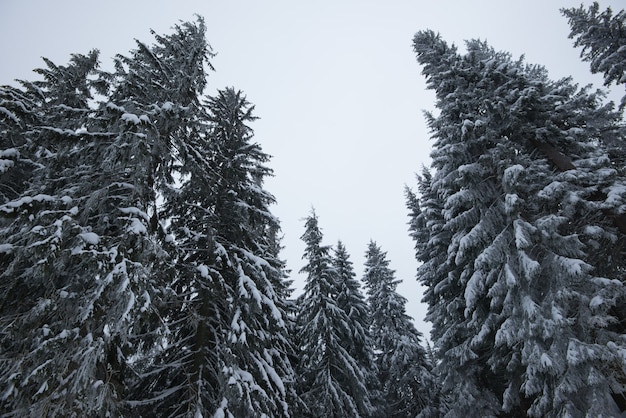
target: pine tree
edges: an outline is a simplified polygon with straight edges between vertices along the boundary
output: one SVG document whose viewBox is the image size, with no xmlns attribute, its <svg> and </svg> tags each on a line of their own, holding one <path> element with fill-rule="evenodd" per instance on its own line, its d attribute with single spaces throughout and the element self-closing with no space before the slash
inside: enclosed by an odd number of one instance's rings
<svg viewBox="0 0 626 418">
<path fill-rule="evenodd" d="M 622 332 L 618 324 L 623 317 L 618 308 L 625 296 L 620 263 L 624 256 L 610 257 L 623 252 L 608 243 L 619 243 L 624 239 L 620 221 L 624 199 L 623 183 L 598 141 L 607 131 L 616 132 L 617 114 L 600 102 L 602 95 L 575 87 L 569 79 L 550 81 L 542 67 L 528 66 L 488 47 L 484 42 L 468 41 L 465 56 L 428 30 L 415 35 L 414 46 L 428 84 L 436 93 L 440 115 L 427 117 L 435 141 L 432 155 L 434 174 L 421 178 L 419 210 L 413 210 L 412 234 L 416 241 L 417 257 L 424 262 L 417 275 L 428 290 L 426 296 L 439 363 L 437 367 L 450 408 L 448 416 L 471 413 L 482 416 L 596 416 L 613 414 L 611 394 L 623 393 Z"/>
<path fill-rule="evenodd" d="M 300 378 L 300 394 L 308 410 L 305 415 L 312 417 L 360 417 L 369 416 L 373 412 L 369 403 L 366 378 L 356 359 L 351 355 L 350 350 L 354 348 L 354 343 L 350 338 L 354 331 L 349 326 L 350 320 L 347 312 L 338 306 L 338 297 L 341 291 L 337 271 L 333 264 L 329 246 L 322 245 L 322 235 L 316 215 L 312 213 L 306 220 L 304 233 L 301 238 L 306 244 L 304 256 L 308 263 L 300 270 L 307 275 L 304 293 L 298 298 L 297 339 L 300 350 L 300 361 L 296 370 Z"/>
<path fill-rule="evenodd" d="M 367 289 L 370 318 L 370 330 L 374 343 L 375 355 L 374 359 L 378 372 L 378 380 L 382 393 L 384 416 L 391 417 L 422 416 L 435 416 L 437 412 L 435 383 L 426 357 L 426 353 L 421 344 L 422 335 L 414 326 L 405 309 L 407 300 L 397 292 L 396 288 L 400 281 L 396 279 L 394 270 L 390 269 L 386 254 L 371 240 L 366 253 L 365 270 L 363 280 Z"/>
</svg>

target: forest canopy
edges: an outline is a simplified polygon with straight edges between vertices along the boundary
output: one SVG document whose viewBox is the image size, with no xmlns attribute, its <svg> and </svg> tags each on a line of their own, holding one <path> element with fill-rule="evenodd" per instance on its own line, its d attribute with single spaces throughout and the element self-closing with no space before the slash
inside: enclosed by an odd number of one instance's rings
<svg viewBox="0 0 626 418">
<path fill-rule="evenodd" d="M 432 30 L 421 30 L 413 37 L 413 50 L 429 89 L 435 94 L 436 111 L 425 114 L 432 141 L 431 166 L 420 171 L 415 190 L 405 188 L 409 235 L 414 241 L 418 281 L 426 288 L 427 320 L 433 325 L 429 344 L 408 315 L 405 305 L 421 295 L 401 295 L 388 255 L 373 238 L 363 245 L 365 260 L 360 278 L 343 241 L 328 246 L 314 209 L 303 220 L 301 274 L 306 278 L 302 294 L 293 294 L 292 275 L 281 256 L 281 225 L 273 210 L 276 199 L 264 186 L 272 174 L 271 159 L 254 137 L 255 107 L 243 92 L 231 86 L 207 95 L 215 54 L 207 39 L 206 22 L 199 18 L 175 25 L 168 34 L 153 33 L 153 43 L 138 41 L 128 55 L 116 54 L 112 70 L 102 70 L 98 50 L 73 54 L 65 66 L 45 59 L 36 81 L 21 80 L 17 86 L 0 86 L 0 415 L 10 417 L 157 416 L 180 417 L 546 417 L 619 416 L 626 408 L 626 265 L 626 160 L 623 106 L 606 101 L 605 93 L 567 78 L 552 80 L 544 67 L 528 63 L 479 40 L 467 40 L 463 52 Z M 562 10 L 582 59 L 611 86 L 625 85 L 626 14 L 594 5 Z"/>
</svg>

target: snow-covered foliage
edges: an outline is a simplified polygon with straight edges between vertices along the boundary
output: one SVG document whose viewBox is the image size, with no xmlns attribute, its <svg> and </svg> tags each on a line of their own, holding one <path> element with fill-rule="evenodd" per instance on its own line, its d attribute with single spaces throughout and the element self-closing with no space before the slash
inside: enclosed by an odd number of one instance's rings
<svg viewBox="0 0 626 418">
<path fill-rule="evenodd" d="M 372 336 L 375 355 L 374 360 L 377 370 L 377 378 L 381 393 L 382 402 L 380 416 L 395 417 L 419 416 L 423 417 L 438 416 L 438 393 L 425 350 L 421 344 L 422 334 L 415 329 L 410 317 L 406 314 L 405 307 L 407 300 L 395 290 L 400 281 L 395 278 L 395 272 L 391 269 L 386 254 L 372 240 L 367 247 L 363 281 L 366 287 L 370 314 L 369 331 Z"/>
<path fill-rule="evenodd" d="M 203 96 L 212 51 L 206 41 L 204 21 L 200 18 L 196 22 L 178 24 L 168 36 L 155 35 L 155 45 L 139 43 L 129 56 L 116 56 L 114 73 L 98 71 L 98 52 L 72 56 L 69 66 L 58 66 L 45 59 L 47 68 L 38 70 L 44 80 L 0 89 L 0 277 L 1 285 L 0 314 L 0 415 L 5 416 L 218 416 L 291 416 L 288 405 L 295 402 L 285 308 L 288 292 L 283 263 L 278 258 L 278 221 L 268 210 L 274 198 L 262 188 L 263 178 L 272 172 L 262 164 L 269 159 L 251 139 L 252 107 L 241 94 L 229 88 L 213 98 Z"/>
<path fill-rule="evenodd" d="M 363 363 L 368 355 L 368 347 L 356 347 L 359 342 L 367 343 L 367 335 L 360 329 L 363 325 L 361 314 L 362 305 L 352 283 L 350 269 L 345 251 L 341 245 L 336 261 L 336 267 L 330 252 L 331 248 L 322 244 L 323 236 L 316 216 L 313 212 L 306 220 L 304 233 L 301 238 L 306 244 L 304 258 L 308 263 L 300 270 L 307 275 L 304 293 L 298 298 L 297 334 L 296 338 L 299 348 L 299 361 L 296 369 L 300 380 L 299 385 L 301 396 L 308 409 L 300 415 L 308 417 L 364 417 L 375 416 L 368 389 L 369 369 Z M 354 311 L 350 304 L 355 301 Z"/>
<path fill-rule="evenodd" d="M 396 289 L 398 282 L 384 252 L 372 241 L 367 248 L 364 278 L 368 300 L 363 297 L 345 246 L 339 242 L 333 255 L 323 239 L 315 213 L 307 217 L 303 236 L 306 282 L 304 294 L 293 302 L 280 251 L 280 223 L 270 210 L 276 199 L 263 188 L 270 158 L 253 139 L 254 106 L 234 87 L 205 95 L 213 53 L 205 38 L 206 26 L 202 18 L 180 23 L 167 35 L 156 35 L 153 46 L 138 41 L 128 56 L 116 55 L 112 73 L 98 69 L 98 51 L 73 55 L 65 67 L 45 59 L 38 82 L 21 81 L 19 87 L 0 86 L 0 415 L 4 417 L 248 417 L 613 416 L 626 407 L 626 195 L 624 128 L 612 104 L 602 105 L 603 93 L 574 85 L 570 79 L 550 80 L 542 67 L 528 65 L 479 41 L 468 41 L 465 55 L 430 31 L 418 32 L 413 45 L 429 87 L 436 92 L 438 113 L 426 115 L 433 136 L 432 167 L 418 175 L 418 192 L 406 191 L 421 283 L 425 285 L 434 352 L 426 352 Z M 564 10 L 583 58 L 610 83 L 625 84 L 625 13 L 600 12 L 597 3 L 589 8 Z"/>
<path fill-rule="evenodd" d="M 109 125 L 97 108 L 90 108 L 87 103 L 96 87 L 90 77 L 96 73 L 97 52 L 86 56 L 74 55 L 68 67 L 58 66 L 46 60 L 47 68 L 39 71 L 44 81 L 25 83 L 22 95 L 30 98 L 35 119 L 22 119 L 22 133 L 27 145 L 21 155 L 30 157 L 31 175 L 27 177 L 29 186 L 1 206 L 2 220 L 1 241 L 11 245 L 10 256 L 3 259 L 1 316 L 4 365 L 0 377 L 6 390 L 2 396 L 3 405 L 16 416 L 94 416 L 104 411 L 120 414 L 127 349 L 132 345 L 135 302 L 145 290 L 150 262 L 136 263 L 139 258 L 154 259 L 157 249 L 148 242 L 139 247 L 133 236 L 117 233 L 134 220 L 118 218 L 115 207 L 134 205 L 140 197 L 134 189 L 118 189 L 114 182 L 124 175 L 131 177 L 135 174 L 131 166 L 124 171 L 109 170 L 102 156 L 114 138 L 124 133 Z M 86 127 L 94 134 L 75 133 Z"/>
<path fill-rule="evenodd" d="M 622 10 L 615 14 L 610 8 L 600 13 L 599 3 L 595 2 L 586 9 L 582 5 L 578 8 L 562 9 L 561 11 L 568 19 L 571 30 L 569 37 L 575 39 L 575 46 L 582 47 L 581 54 L 582 59 L 590 63 L 591 72 L 603 74 L 606 86 L 619 85 L 626 87 L 626 11 Z M 626 135 L 623 132 L 624 128 L 622 125 L 620 133 L 614 129 L 601 132 L 599 138 L 607 147 L 607 151 L 613 164 L 622 174 L 626 173 L 626 147 L 623 139 Z M 626 95 L 621 98 L 620 108 L 623 112 L 626 103 Z M 624 231 L 626 229 L 626 215 L 622 219 Z"/>
<path fill-rule="evenodd" d="M 618 84 L 626 85 L 626 11 L 622 10 L 615 14 L 609 7 L 601 13 L 599 3 L 595 2 L 587 8 L 582 5 L 578 8 L 561 9 L 563 15 L 567 17 L 571 30 L 569 37 L 575 39 L 575 46 L 582 47 L 581 55 L 582 59 L 589 62 L 592 73 L 600 73 L 604 75 L 605 85 Z M 621 106 L 626 105 L 626 96 L 623 97 Z"/>
<path fill-rule="evenodd" d="M 348 344 L 347 351 L 355 360 L 364 377 L 369 399 L 373 409 L 363 412 L 372 416 L 380 414 L 379 405 L 381 401 L 379 388 L 378 375 L 374 358 L 374 349 L 369 328 L 370 321 L 369 308 L 362 293 L 348 253 L 343 243 L 339 241 L 335 247 L 332 262 L 336 270 L 338 291 L 336 299 L 338 307 L 346 313 L 347 317 L 349 334 L 341 337 Z M 346 331 L 340 328 L 339 332 Z"/>
<path fill-rule="evenodd" d="M 623 280 L 624 265 L 623 194 L 611 195 L 611 190 L 623 190 L 624 179 L 619 177 L 602 145 L 603 134 L 619 132 L 616 113 L 601 104 L 601 94 L 578 88 L 568 79 L 551 81 L 542 67 L 527 65 L 478 41 L 469 41 L 464 56 L 430 30 L 417 33 L 413 45 L 429 87 L 436 92 L 439 115 L 427 115 L 433 138 L 432 169 L 419 177 L 419 197 L 408 193 L 412 235 L 416 242 L 417 259 L 423 262 L 418 271 L 418 278 L 427 288 L 425 299 L 429 306 L 427 319 L 433 323 L 432 337 L 438 357 L 437 368 L 448 409 L 447 416 L 502 416 L 516 414 L 531 416 L 611 416 L 614 404 L 612 397 L 624 393 L 624 356 L 623 306 L 626 295 Z"/>
</svg>

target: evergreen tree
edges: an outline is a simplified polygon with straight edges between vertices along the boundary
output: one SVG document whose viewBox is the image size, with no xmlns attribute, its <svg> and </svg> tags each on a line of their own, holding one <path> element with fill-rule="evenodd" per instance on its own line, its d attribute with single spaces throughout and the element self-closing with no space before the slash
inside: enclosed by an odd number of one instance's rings
<svg viewBox="0 0 626 418">
<path fill-rule="evenodd" d="M 581 56 L 583 60 L 590 62 L 591 73 L 600 73 L 604 75 L 605 87 L 613 84 L 626 86 L 626 56 L 624 52 L 626 48 L 626 12 L 622 10 L 614 15 L 610 7 L 600 14 L 598 2 L 596 2 L 587 9 L 582 6 L 578 8 L 562 9 L 561 11 L 568 19 L 571 30 L 569 37 L 575 39 L 575 46 L 582 47 Z M 608 153 L 615 167 L 620 170 L 622 175 L 626 173 L 626 154 L 623 139 L 626 134 L 617 132 L 608 132 L 601 138 L 607 147 Z M 620 111 L 626 104 L 626 95 L 621 98 Z M 623 231 L 626 231 L 626 217 L 622 216 Z"/>
<path fill-rule="evenodd" d="M 420 196 L 416 195 L 409 187 L 405 188 L 406 203 L 409 210 L 409 232 L 415 243 L 415 251 L 421 264 L 420 273 L 424 272 L 419 278 L 425 289 L 422 302 L 426 303 L 428 307 L 425 320 L 432 323 L 431 336 L 432 341 L 438 341 L 442 338 L 444 333 L 450 330 L 449 325 L 461 321 L 457 318 L 451 321 L 449 317 L 457 312 L 447 295 L 458 295 L 457 284 L 450 280 L 435 288 L 437 274 L 448 274 L 441 270 L 446 268 L 446 255 L 445 246 L 449 239 L 446 235 L 443 225 L 440 202 L 430 188 L 431 174 L 427 168 L 423 168 L 422 176 L 417 176 Z M 439 361 L 433 346 L 427 345 L 427 364 L 430 365 L 433 379 L 431 401 L 426 410 L 424 416 L 444 416 L 449 410 L 447 402 L 448 398 L 442 394 L 442 379 L 436 366 Z M 438 314 L 443 311 L 447 312 L 447 316 Z M 457 333 L 462 332 L 461 328 L 457 329 Z M 427 276 L 426 272 L 433 274 Z"/>
<path fill-rule="evenodd" d="M 421 177 L 419 210 L 413 210 L 412 231 L 421 265 L 417 276 L 428 289 L 426 296 L 439 363 L 437 367 L 450 408 L 448 415 L 513 416 L 610 416 L 614 411 L 611 395 L 623 393 L 623 332 L 618 325 L 623 318 L 618 309 L 624 297 L 621 243 L 624 238 L 620 223 L 624 202 L 623 183 L 600 144 L 606 132 L 616 132 L 617 114 L 600 104 L 601 95 L 573 85 L 569 79 L 550 81 L 542 67 L 527 65 L 478 41 L 467 42 L 467 55 L 461 55 L 431 31 L 417 33 L 413 44 L 428 84 L 436 93 L 440 115 L 427 117 L 435 141 L 432 155 L 434 174 Z"/>
<path fill-rule="evenodd" d="M 116 56 L 114 73 L 97 71 L 97 52 L 73 56 L 69 66 L 58 66 L 47 60 L 42 82 L 22 83 L 23 89 L 4 87 L 0 90 L 0 176 L 7 181 L 0 202 L 0 254 L 2 297 L 0 301 L 1 384 L 0 407 L 7 416 L 124 416 L 134 414 L 177 416 L 289 416 L 288 403 L 298 404 L 293 387 L 294 375 L 287 357 L 291 350 L 285 323 L 286 299 L 290 292 L 282 263 L 278 258 L 278 221 L 268 210 L 275 199 L 261 187 L 264 179 L 272 171 L 263 164 L 270 158 L 251 139 L 252 107 L 239 92 L 229 88 L 204 102 L 202 98 L 211 51 L 206 41 L 204 23 L 200 17 L 196 22 L 177 25 L 169 36 L 155 35 L 155 45 L 139 43 L 129 56 Z"/>
<path fill-rule="evenodd" d="M 213 194 L 213 209 L 216 216 L 215 233 L 216 254 L 215 269 L 226 285 L 228 302 L 225 345 L 221 347 L 224 365 L 222 372 L 227 385 L 223 389 L 227 407 L 222 403 L 219 411 L 227 411 L 234 416 L 289 416 L 287 400 L 293 397 L 291 386 L 294 377 L 287 355 L 291 349 L 285 322 L 286 307 L 283 297 L 287 293 L 284 264 L 278 257 L 275 234 L 279 231 L 278 219 L 271 214 L 269 207 L 275 201 L 273 196 L 263 189 L 263 181 L 272 171 L 264 165 L 269 159 L 257 143 L 252 143 L 252 132 L 247 123 L 256 119 L 252 115 L 253 108 L 241 93 L 227 88 L 209 101 L 210 119 L 213 123 L 210 135 L 215 152 L 214 169 L 218 177 Z"/>
<path fill-rule="evenodd" d="M 306 220 L 304 233 L 301 238 L 306 244 L 304 256 L 308 263 L 300 270 L 307 275 L 304 293 L 298 298 L 297 339 L 300 350 L 300 360 L 297 369 L 300 380 L 300 394 L 308 410 L 305 416 L 318 417 L 361 417 L 370 416 L 373 412 L 369 401 L 365 371 L 361 369 L 359 363 L 350 353 L 355 347 L 352 335 L 356 332 L 348 326 L 351 321 L 345 310 L 339 307 L 338 297 L 341 292 L 337 270 L 334 266 L 329 247 L 322 245 L 322 235 L 316 215 L 312 213 Z"/>
<path fill-rule="evenodd" d="M 8 387 L 3 397 L 18 416 L 28 409 L 32 415 L 71 416 L 122 414 L 129 372 L 127 363 L 137 356 L 136 347 L 148 343 L 142 327 L 152 310 L 150 302 L 153 298 L 150 282 L 161 270 L 158 265 L 168 258 L 159 244 L 160 230 L 156 211 L 158 186 L 168 180 L 167 165 L 161 158 L 171 155 L 171 148 L 180 120 L 167 111 L 174 107 L 189 109 L 204 87 L 203 68 L 207 53 L 203 22 L 199 20 L 197 25 L 187 23 L 176 27 L 173 35 L 157 38 L 158 44 L 150 47 L 140 43 L 130 58 L 118 56 L 115 74 L 96 72 L 97 52 L 86 56 L 74 55 L 70 67 L 57 66 L 46 60 L 47 69 L 38 71 L 45 78 L 41 82 L 23 83 L 27 88 L 24 94 L 41 97 L 37 125 L 26 131 L 40 156 L 30 191 L 3 206 L 3 212 L 16 217 L 3 232 L 11 247 L 12 259 L 4 274 L 9 284 L 16 283 L 5 295 L 3 317 L 11 320 L 8 338 L 33 345 L 27 351 L 14 344 L 8 352 L 12 363 L 6 382 Z M 15 321 L 9 310 L 17 294 L 28 295 L 24 313 Z M 88 106 L 93 91 L 106 97 L 100 105 Z M 194 58 L 186 61 L 179 58 L 183 52 Z M 64 346 L 63 355 L 55 355 L 60 345 Z M 19 329 L 31 334 L 18 338 Z"/>
<path fill-rule="evenodd" d="M 369 403 L 375 408 L 380 401 L 380 395 L 377 391 L 378 386 L 376 369 L 373 359 L 373 346 L 369 331 L 369 309 L 361 290 L 354 271 L 353 264 L 349 259 L 349 255 L 343 243 L 338 241 L 332 262 L 337 274 L 338 285 L 337 306 L 346 313 L 348 321 L 347 328 L 351 333 L 341 338 L 348 343 L 347 351 L 355 360 L 364 376 L 369 395 Z"/>
<path fill-rule="evenodd" d="M 38 119 L 42 114 L 36 110 L 41 105 L 42 97 L 30 88 L 21 89 L 9 86 L 0 86 L 0 204 L 3 204 L 20 196 L 28 186 L 37 164 L 34 152 L 36 151 L 27 127 L 32 127 L 39 124 Z"/>
<path fill-rule="evenodd" d="M 263 180 L 272 171 L 263 164 L 270 159 L 252 139 L 252 130 L 247 124 L 255 119 L 252 113 L 253 108 L 241 93 L 227 88 L 206 103 L 206 121 L 190 132 L 177 152 L 181 185 L 167 193 L 163 213 L 171 246 L 178 255 L 176 262 L 177 278 L 174 283 L 163 282 L 160 289 L 175 302 L 162 310 L 162 316 L 168 319 L 167 348 L 158 351 L 155 361 L 147 367 L 146 376 L 152 376 L 152 380 L 142 379 L 136 390 L 136 398 L 151 392 L 145 401 L 138 400 L 133 403 L 148 414 L 167 412 L 171 417 L 213 414 L 219 416 L 291 416 L 288 403 L 297 404 L 293 386 L 294 375 L 288 357 L 291 349 L 286 326 L 286 298 L 289 293 L 282 262 L 278 258 L 278 221 L 268 209 L 274 198 L 262 188 Z"/>
<path fill-rule="evenodd" d="M 370 312 L 370 332 L 374 341 L 375 363 L 378 370 L 378 380 L 382 393 L 384 417 L 435 416 L 437 412 L 435 382 L 428 363 L 425 350 L 421 345 L 422 334 L 415 328 L 411 319 L 406 313 L 405 307 L 407 300 L 398 293 L 396 289 L 400 281 L 396 279 L 394 270 L 390 269 L 386 254 L 371 240 L 366 253 L 365 269 L 363 281 L 366 285 Z"/>
<path fill-rule="evenodd" d="M 582 47 L 581 56 L 583 60 L 590 63 L 591 72 L 603 74 L 606 86 L 613 84 L 621 84 L 626 86 L 626 58 L 624 54 L 624 48 L 626 48 L 626 12 L 622 10 L 616 14 L 609 7 L 601 13 L 599 3 L 595 2 L 587 8 L 582 5 L 578 8 L 561 9 L 561 11 L 568 19 L 571 30 L 569 37 L 575 39 L 575 46 Z M 621 106 L 626 105 L 626 96 L 623 97 Z"/>
<path fill-rule="evenodd" d="M 2 383 L 6 389 L 2 395 L 2 408 L 18 416 L 78 416 L 114 413 L 122 404 L 124 367 L 120 347 L 126 343 L 133 320 L 129 314 L 136 298 L 130 278 L 142 280 L 143 271 L 123 255 L 120 237 L 109 239 L 104 221 L 93 214 L 98 194 L 107 193 L 99 181 L 104 175 L 98 153 L 116 132 L 100 131 L 94 122 L 99 111 L 87 105 L 95 86 L 89 77 L 96 73 L 97 52 L 86 56 L 74 54 L 69 66 L 58 66 L 45 59 L 48 68 L 37 71 L 43 76 L 42 82 L 22 83 L 26 88 L 21 94 L 28 98 L 35 117 L 21 126 L 25 147 L 30 148 L 34 169 L 28 185 L 0 208 L 4 218 L 1 242 L 10 251 L 2 276 L 4 290 L 1 305 L 3 360 Z M 124 220 L 117 224 L 123 228 Z"/>
</svg>

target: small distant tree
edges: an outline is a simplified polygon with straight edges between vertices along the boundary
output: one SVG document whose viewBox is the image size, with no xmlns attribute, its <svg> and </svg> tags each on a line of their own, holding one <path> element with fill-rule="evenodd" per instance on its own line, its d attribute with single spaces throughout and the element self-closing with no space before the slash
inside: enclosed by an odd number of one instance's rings
<svg viewBox="0 0 626 418">
<path fill-rule="evenodd" d="M 367 290 L 370 315 L 370 331 L 374 345 L 374 358 L 378 373 L 378 378 L 383 404 L 383 415 L 389 417 L 424 416 L 437 416 L 437 390 L 425 350 L 421 344 L 422 335 L 415 327 L 405 308 L 407 300 L 397 292 L 397 285 L 401 282 L 396 279 L 394 270 L 390 269 L 386 254 L 371 240 L 366 253 L 365 270 L 363 278 Z"/>
<path fill-rule="evenodd" d="M 367 386 L 367 372 L 352 355 L 356 348 L 353 336 L 359 331 L 352 328 L 349 314 L 338 305 L 349 301 L 345 298 L 340 302 L 338 298 L 340 294 L 347 296 L 347 292 L 342 292 L 337 269 L 334 265 L 329 246 L 322 245 L 323 236 L 318 224 L 317 216 L 313 212 L 306 220 L 304 233 L 301 238 L 306 244 L 304 256 L 307 262 L 300 272 L 307 274 L 304 292 L 298 299 L 297 334 L 296 338 L 299 346 L 300 361 L 297 368 L 297 372 L 300 378 L 300 394 L 308 410 L 305 416 L 318 417 L 369 417 L 372 413 Z M 351 315 L 358 315 L 355 310 Z"/>
<path fill-rule="evenodd" d="M 378 375 L 374 361 L 373 344 L 370 334 L 369 325 L 370 316 L 368 306 L 362 293 L 354 271 L 353 264 L 343 243 L 338 240 L 332 261 L 336 270 L 338 291 L 337 302 L 338 307 L 346 313 L 348 320 L 347 328 L 351 333 L 342 337 L 348 346 L 347 350 L 357 363 L 364 376 L 371 408 L 377 407 L 380 402 L 379 384 L 377 380 Z M 376 413 L 369 409 L 366 416 L 372 416 Z"/>
</svg>

